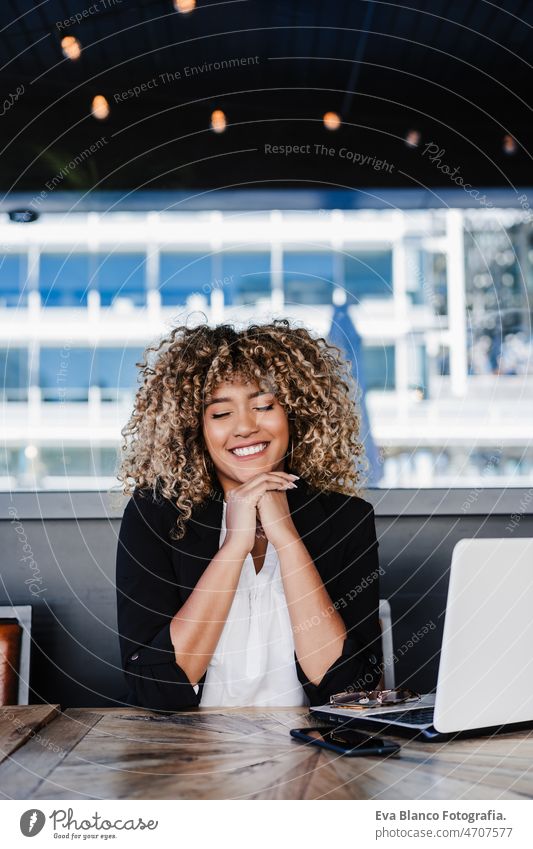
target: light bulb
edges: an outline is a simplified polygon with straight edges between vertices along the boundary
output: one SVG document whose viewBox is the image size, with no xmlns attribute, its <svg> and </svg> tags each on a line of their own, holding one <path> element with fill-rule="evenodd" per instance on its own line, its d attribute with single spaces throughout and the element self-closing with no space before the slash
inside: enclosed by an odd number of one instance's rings
<svg viewBox="0 0 533 849">
<path fill-rule="evenodd" d="M 213 131 L 217 133 L 221 133 L 225 131 L 226 127 L 226 118 L 225 114 L 222 110 L 218 109 L 212 112 L 211 117 L 211 127 Z"/>
<path fill-rule="evenodd" d="M 337 130 L 341 125 L 341 119 L 338 113 L 330 111 L 325 113 L 323 117 L 323 121 L 325 128 L 331 131 Z"/>
<path fill-rule="evenodd" d="M 78 39 L 73 36 L 64 36 L 61 40 L 61 44 L 63 55 L 70 60 L 74 61 L 80 58 L 81 54 L 81 45 Z"/>
<path fill-rule="evenodd" d="M 107 118 L 110 112 L 109 104 L 106 98 L 102 95 L 96 95 L 93 99 L 92 104 L 91 111 L 94 118 L 98 120 L 103 120 Z"/>
<path fill-rule="evenodd" d="M 179 12 L 183 14 L 189 13 L 193 11 L 196 5 L 196 0 L 173 0 L 174 8 Z"/>
<path fill-rule="evenodd" d="M 407 146 L 412 147 L 418 147 L 421 139 L 420 132 L 416 130 L 409 130 L 405 137 L 405 142 Z"/>
</svg>

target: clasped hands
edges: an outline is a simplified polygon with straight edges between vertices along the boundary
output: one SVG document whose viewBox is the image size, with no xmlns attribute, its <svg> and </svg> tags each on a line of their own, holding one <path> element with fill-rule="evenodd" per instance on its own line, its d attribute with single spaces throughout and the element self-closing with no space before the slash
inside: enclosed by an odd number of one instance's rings
<svg viewBox="0 0 533 849">
<path fill-rule="evenodd" d="M 270 543 L 278 550 L 300 537 L 292 520 L 286 494 L 287 489 L 294 487 L 298 476 L 284 472 L 266 472 L 255 476 L 241 485 L 229 491 L 226 498 L 227 503 L 226 520 L 227 534 L 225 543 L 236 546 L 242 554 L 246 555 L 253 549 L 257 537 L 262 537 L 261 530 Z"/>
</svg>

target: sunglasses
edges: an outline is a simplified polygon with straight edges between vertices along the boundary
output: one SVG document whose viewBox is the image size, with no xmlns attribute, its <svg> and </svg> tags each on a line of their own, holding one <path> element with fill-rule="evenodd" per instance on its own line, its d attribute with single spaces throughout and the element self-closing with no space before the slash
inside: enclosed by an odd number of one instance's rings
<svg viewBox="0 0 533 849">
<path fill-rule="evenodd" d="M 348 706 L 362 709 L 401 704 L 420 700 L 421 696 L 413 691 L 408 689 L 396 689 L 392 690 L 355 691 L 351 692 L 346 691 L 330 696 L 330 704 L 337 706 Z"/>
</svg>

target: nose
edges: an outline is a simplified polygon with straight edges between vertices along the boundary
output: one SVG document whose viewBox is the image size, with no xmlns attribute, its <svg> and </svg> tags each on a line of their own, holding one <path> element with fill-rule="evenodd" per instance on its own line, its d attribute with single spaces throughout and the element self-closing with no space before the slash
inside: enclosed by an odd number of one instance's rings
<svg viewBox="0 0 533 849">
<path fill-rule="evenodd" d="M 238 413 L 235 419 L 235 428 L 234 432 L 236 436 L 246 436 L 257 431 L 258 430 L 257 423 L 257 414 L 252 410 L 247 407 L 243 407 Z"/>
</svg>

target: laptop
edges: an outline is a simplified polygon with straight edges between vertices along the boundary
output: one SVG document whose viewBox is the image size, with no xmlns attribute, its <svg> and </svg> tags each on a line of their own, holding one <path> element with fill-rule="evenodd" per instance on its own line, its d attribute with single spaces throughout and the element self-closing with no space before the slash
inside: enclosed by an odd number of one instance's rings
<svg viewBox="0 0 533 849">
<path fill-rule="evenodd" d="M 325 705 L 310 707 L 313 716 L 328 723 L 437 741 L 456 736 L 475 736 L 530 727 L 533 722 L 533 538 L 459 539 L 453 550 L 436 693 L 423 695 L 421 701 L 399 705 L 365 709 Z"/>
</svg>

